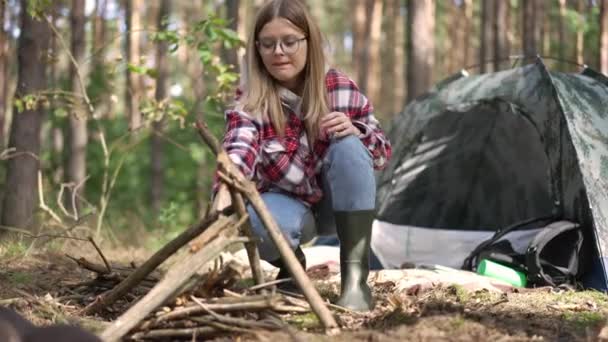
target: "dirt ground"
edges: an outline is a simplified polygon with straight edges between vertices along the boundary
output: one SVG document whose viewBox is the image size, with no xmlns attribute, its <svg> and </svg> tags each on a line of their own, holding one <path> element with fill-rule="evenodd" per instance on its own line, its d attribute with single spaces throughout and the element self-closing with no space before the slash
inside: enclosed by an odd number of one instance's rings
<svg viewBox="0 0 608 342">
<path fill-rule="evenodd" d="M 280 340 L 299 341 L 565 341 L 595 341 L 608 332 L 603 330 L 608 314 L 608 296 L 594 291 L 558 291 L 543 289 L 505 294 L 494 294 L 487 291 L 468 292 L 457 286 L 442 286 L 416 295 L 401 294 L 390 288 L 376 287 L 373 294 L 378 302 L 374 311 L 363 314 L 353 314 L 335 311 L 335 317 L 343 328 L 341 334 L 331 337 L 325 336 L 316 317 L 312 313 L 284 315 L 283 320 L 290 323 L 290 329 L 278 332 L 268 332 L 260 331 L 252 335 L 218 337 L 216 341 L 276 341 Z M 80 268 L 63 254 L 48 252 L 44 254 L 24 256 L 18 252 L 14 255 L 6 254 L 0 257 L 0 305 L 10 305 L 36 324 L 65 323 L 78 324 L 94 332 L 100 332 L 108 322 L 98 317 L 81 317 L 78 313 L 79 307 L 67 304 L 59 305 L 48 298 L 56 298 L 66 284 L 82 281 L 91 278 L 91 273 Z M 319 283 L 317 287 L 322 296 L 331 300 L 337 296 L 337 288 Z M 122 256 L 112 253 L 121 260 L 134 256 L 128 253 Z"/>
</svg>

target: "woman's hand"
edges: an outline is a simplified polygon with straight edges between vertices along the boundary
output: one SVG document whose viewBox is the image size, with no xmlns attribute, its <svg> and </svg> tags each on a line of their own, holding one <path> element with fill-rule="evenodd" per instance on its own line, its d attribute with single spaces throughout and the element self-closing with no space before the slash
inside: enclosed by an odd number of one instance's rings
<svg viewBox="0 0 608 342">
<path fill-rule="evenodd" d="M 333 112 L 324 116 L 321 120 L 320 129 L 321 133 L 321 137 L 327 138 L 331 138 L 335 137 L 337 138 L 346 136 L 351 134 L 357 136 L 361 135 L 361 131 L 356 127 L 353 124 L 349 117 L 345 114 L 341 112 Z"/>
</svg>

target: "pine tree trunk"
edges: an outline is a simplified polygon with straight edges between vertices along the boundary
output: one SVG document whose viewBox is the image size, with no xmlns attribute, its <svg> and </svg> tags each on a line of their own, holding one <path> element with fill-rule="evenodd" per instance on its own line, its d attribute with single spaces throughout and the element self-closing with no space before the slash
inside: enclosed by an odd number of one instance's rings
<svg viewBox="0 0 608 342">
<path fill-rule="evenodd" d="M 239 14 L 240 0 L 225 0 L 226 12 L 226 18 L 230 21 L 229 28 L 237 32 L 240 24 L 239 19 Z M 224 48 L 223 54 L 225 63 L 234 66 L 234 69 L 237 73 L 239 69 L 239 64 L 237 52 L 237 48 L 226 49 Z"/>
<path fill-rule="evenodd" d="M 144 4 L 143 0 L 125 0 L 125 21 L 127 33 L 126 46 L 126 51 L 125 51 L 127 63 L 135 65 L 140 65 L 141 53 L 142 35 L 141 30 L 143 29 L 141 17 L 144 8 Z M 129 118 L 129 130 L 137 130 L 142 124 L 142 117 L 139 109 L 140 101 L 142 94 L 142 81 L 140 75 L 132 72 L 126 67 L 126 77 L 125 106 L 127 114 Z"/>
<path fill-rule="evenodd" d="M 352 59 L 352 70 L 355 78 L 360 87 L 362 83 L 362 75 L 366 66 L 362 65 L 365 57 L 366 42 L 367 12 L 366 0 L 354 0 L 354 12 L 352 26 L 353 36 Z"/>
<path fill-rule="evenodd" d="M 86 176 L 86 147 L 88 139 L 87 124 L 87 111 L 85 105 L 82 101 L 75 101 L 69 117 L 68 150 L 67 181 L 78 187 L 77 192 L 68 192 L 69 196 L 74 196 L 81 197 L 85 190 L 85 184 L 83 184 Z M 85 0 L 73 0 L 71 11 L 71 52 L 78 66 L 82 79 L 78 78 L 78 73 L 74 65 L 70 63 L 70 70 L 71 86 L 72 92 L 80 98 L 84 95 L 80 81 L 84 82 L 85 78 L 83 67 L 85 48 Z M 76 204 L 81 203 L 77 199 Z M 71 203 L 71 197 L 68 203 Z"/>
<path fill-rule="evenodd" d="M 6 34 L 4 30 L 5 6 L 5 1 L 0 1 L 0 71 L 0 151 L 2 151 L 4 146 L 4 127 L 6 111 L 6 94 L 4 90 L 6 88 L 6 84 L 8 80 L 7 55 L 7 41 Z"/>
<path fill-rule="evenodd" d="M 403 58 L 403 23 L 400 8 L 400 0 L 385 0 L 386 8 L 386 42 L 382 47 L 383 58 L 381 63 L 382 67 L 381 91 L 382 97 L 381 103 L 376 103 L 376 107 L 378 107 L 380 112 L 385 113 L 385 121 L 389 121 L 397 113 L 401 110 L 401 103 L 398 103 L 399 96 L 399 92 L 403 92 L 403 65 L 405 65 Z"/>
<path fill-rule="evenodd" d="M 14 117 L 12 122 L 9 146 L 15 148 L 17 153 L 22 153 L 8 160 L 5 193 L 2 214 L 2 225 L 7 226 L 21 228 L 31 227 L 34 222 L 33 215 L 37 205 L 37 174 L 40 168 L 38 157 L 40 150 L 40 130 L 44 112 L 44 108 L 39 106 L 32 110 L 25 110 Z M 48 51 L 50 33 L 48 25 L 43 21 L 32 18 L 27 11 L 21 11 L 21 21 L 18 51 L 18 82 L 16 94 L 17 99 L 28 95 L 47 88 L 46 63 L 39 59 Z M 27 8 L 28 0 L 21 0 L 21 8 Z M 18 112 L 15 107 L 14 112 Z"/>
<path fill-rule="evenodd" d="M 406 59 L 405 52 L 405 16 L 403 15 L 401 10 L 402 4 L 402 0 L 398 0 L 394 2 L 395 21 L 394 23 L 395 39 L 396 43 L 393 47 L 393 52 L 395 64 L 393 65 L 395 78 L 393 91 L 394 95 L 394 99 L 393 113 L 395 114 L 400 113 L 404 106 L 406 97 L 405 80 L 406 75 L 405 72 Z"/>
<path fill-rule="evenodd" d="M 509 5 L 507 1 L 497 0 L 494 5 L 494 59 L 495 57 L 494 68 L 495 71 L 501 70 L 502 66 L 508 63 L 507 59 L 508 59 L 510 53 L 509 38 Z"/>
<path fill-rule="evenodd" d="M 371 103 L 377 106 L 381 103 L 380 95 L 380 90 L 381 74 L 382 70 L 380 62 L 381 56 L 381 44 L 383 9 L 383 0 L 372 0 L 373 5 L 371 13 L 370 31 L 369 38 L 369 65 L 366 91 Z M 379 106 L 384 110 L 378 113 L 379 118 L 383 119 L 387 118 L 386 107 Z"/>
<path fill-rule="evenodd" d="M 600 14 L 599 18 L 600 24 L 599 47 L 599 58 L 600 70 L 603 74 L 608 75 L 608 0 L 601 0 L 600 7 Z"/>
<path fill-rule="evenodd" d="M 432 83 L 435 48 L 434 36 L 435 22 L 435 4 L 434 0 L 408 0 L 408 27 L 407 50 L 408 55 L 407 76 L 408 102 L 429 90 Z"/>
<path fill-rule="evenodd" d="M 566 0 L 559 0 L 559 9 L 558 14 L 559 12 L 558 20 L 559 18 L 558 27 L 558 34 L 560 42 L 566 42 Z M 558 55 L 560 60 L 562 61 L 566 60 L 567 52 L 567 44 L 559 44 L 559 50 Z M 562 70 L 565 69 L 562 63 Z"/>
<path fill-rule="evenodd" d="M 99 65 L 103 63 L 104 55 L 104 48 L 106 33 L 106 22 L 105 17 L 107 10 L 108 0 L 95 0 L 95 8 L 93 12 L 93 18 L 92 33 L 91 35 L 93 40 L 91 46 L 91 54 L 93 61 L 93 65 Z"/>
<path fill-rule="evenodd" d="M 464 21 L 463 26 L 464 30 L 463 37 L 460 38 L 460 40 L 463 45 L 463 54 L 464 52 L 463 61 L 463 68 L 468 65 L 472 63 L 472 45 L 470 41 L 470 37 L 472 36 L 473 29 L 472 25 L 473 19 L 473 7 L 472 0 L 462 0 L 462 9 L 464 16 Z"/>
<path fill-rule="evenodd" d="M 523 39 L 522 41 L 524 54 L 528 59 L 540 53 L 539 48 L 539 36 L 540 32 L 539 27 L 540 24 L 537 19 L 536 1 L 523 1 Z"/>
<path fill-rule="evenodd" d="M 495 0 L 485 0 L 481 2 L 481 13 L 480 34 L 481 32 L 479 54 L 480 72 L 484 73 L 492 71 L 493 59 L 492 46 L 493 48 L 492 40 L 493 32 L 492 28 L 493 24 L 493 7 Z"/>
<path fill-rule="evenodd" d="M 151 164 L 152 168 L 151 187 L 151 201 L 152 209 L 158 214 L 161 209 L 164 191 L 164 143 L 161 137 L 163 130 L 163 124 L 164 120 L 154 122 L 153 127 L 154 133 L 151 139 Z M 163 41 L 157 42 L 156 63 L 157 73 L 155 97 L 157 102 L 166 101 L 167 95 L 168 61 L 167 51 L 168 49 L 167 42 Z M 162 0 L 157 19 L 158 32 L 166 30 L 167 26 L 165 18 L 170 14 L 170 0 Z"/>
<path fill-rule="evenodd" d="M 584 58 L 584 30 L 579 26 L 576 33 L 576 61 L 579 65 L 583 65 L 585 63 Z M 581 23 L 585 22 L 585 0 L 578 0 L 576 3 L 577 9 L 577 13 L 579 17 L 579 22 Z"/>
</svg>

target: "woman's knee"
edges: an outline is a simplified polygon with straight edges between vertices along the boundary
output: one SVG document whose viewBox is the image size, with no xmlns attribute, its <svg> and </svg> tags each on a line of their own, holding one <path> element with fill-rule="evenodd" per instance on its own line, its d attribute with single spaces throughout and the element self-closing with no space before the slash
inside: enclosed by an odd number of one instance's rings
<svg viewBox="0 0 608 342">
<path fill-rule="evenodd" d="M 328 154 L 324 169 L 324 180 L 331 192 L 331 199 L 333 210 L 369 210 L 375 207 L 376 186 L 374 176 L 372 159 L 368 151 L 357 137 L 351 136 L 335 141 L 332 145 Z"/>
<path fill-rule="evenodd" d="M 332 168 L 344 169 L 346 171 L 353 171 L 353 168 L 358 168 L 369 169 L 373 172 L 373 162 L 370 154 L 359 138 L 352 135 L 332 141 L 327 156 L 327 162 L 330 163 Z"/>
</svg>

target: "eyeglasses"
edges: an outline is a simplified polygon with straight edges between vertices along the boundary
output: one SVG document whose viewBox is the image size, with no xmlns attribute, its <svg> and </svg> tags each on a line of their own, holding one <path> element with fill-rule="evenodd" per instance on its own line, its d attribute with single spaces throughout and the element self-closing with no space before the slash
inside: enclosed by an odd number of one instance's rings
<svg viewBox="0 0 608 342">
<path fill-rule="evenodd" d="M 260 53 L 264 55 L 269 55 L 274 53 L 278 44 L 285 55 L 294 55 L 298 50 L 301 42 L 307 39 L 307 37 L 299 38 L 293 38 L 289 37 L 284 40 L 280 39 L 276 40 L 265 39 L 256 41 L 256 44 L 258 48 Z"/>
</svg>

